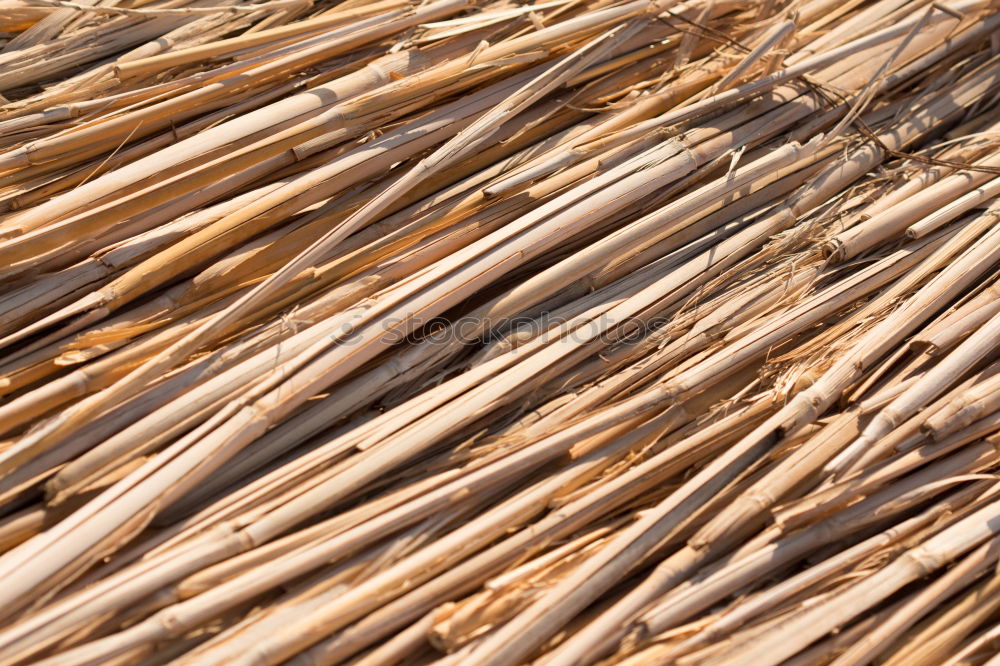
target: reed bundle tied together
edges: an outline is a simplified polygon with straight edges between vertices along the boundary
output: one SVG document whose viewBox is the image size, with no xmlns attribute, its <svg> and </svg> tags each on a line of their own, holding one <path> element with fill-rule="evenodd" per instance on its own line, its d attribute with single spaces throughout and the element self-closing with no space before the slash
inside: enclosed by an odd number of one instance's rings
<svg viewBox="0 0 1000 666">
<path fill-rule="evenodd" d="M 140 0 L 0 0 L 0 665 L 173 664 L 319 665 L 860 664 L 920 665 L 1000 663 L 1000 101 L 1000 3 L 995 0 Z"/>
</svg>

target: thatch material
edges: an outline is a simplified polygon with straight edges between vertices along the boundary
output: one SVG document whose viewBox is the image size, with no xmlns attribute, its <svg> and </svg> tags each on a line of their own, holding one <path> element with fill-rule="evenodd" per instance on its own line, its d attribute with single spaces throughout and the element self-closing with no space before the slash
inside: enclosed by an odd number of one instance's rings
<svg viewBox="0 0 1000 666">
<path fill-rule="evenodd" d="M 67 0 L 0 0 L 0 598 L 0 664 L 541 664 L 979 664 L 996 653 L 1000 544 L 1000 129 L 1000 58 L 995 54 L 1000 6 L 989 0 L 771 0 L 482 0 L 71 2 Z"/>
</svg>

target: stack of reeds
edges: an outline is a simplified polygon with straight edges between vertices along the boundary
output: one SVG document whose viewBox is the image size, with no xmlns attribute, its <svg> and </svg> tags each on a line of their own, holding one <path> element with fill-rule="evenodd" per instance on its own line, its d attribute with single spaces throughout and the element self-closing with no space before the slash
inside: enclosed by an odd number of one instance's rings
<svg viewBox="0 0 1000 666">
<path fill-rule="evenodd" d="M 569 666 L 587 664 L 1000 664 L 1000 294 L 1000 3 L 996 0 L 133 0 L 0 0 L 0 636 L 0 664 L 397 664 Z"/>
</svg>

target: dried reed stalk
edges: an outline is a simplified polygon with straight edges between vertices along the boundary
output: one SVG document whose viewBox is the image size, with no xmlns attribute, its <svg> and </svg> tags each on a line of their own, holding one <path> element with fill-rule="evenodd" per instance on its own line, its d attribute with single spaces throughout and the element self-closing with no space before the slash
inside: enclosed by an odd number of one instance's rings
<svg viewBox="0 0 1000 666">
<path fill-rule="evenodd" d="M 198 0 L 7 3 L 0 16 L 0 436 L 0 663 L 395 664 L 793 663 L 969 663 L 995 638 L 1000 412 L 998 281 L 998 5 L 990 0 L 874 1 L 602 0 L 262 3 Z"/>
</svg>

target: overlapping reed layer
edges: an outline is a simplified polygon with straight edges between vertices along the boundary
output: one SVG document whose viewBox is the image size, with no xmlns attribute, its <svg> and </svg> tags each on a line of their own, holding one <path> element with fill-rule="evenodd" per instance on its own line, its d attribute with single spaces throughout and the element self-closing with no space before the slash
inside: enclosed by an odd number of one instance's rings
<svg viewBox="0 0 1000 666">
<path fill-rule="evenodd" d="M 1000 4 L 990 0 L 569 0 L 187 1 L 0 0 L 0 552 L 0 664 L 476 664 L 973 664 L 993 659 L 1000 630 L 1000 58 Z"/>
</svg>

